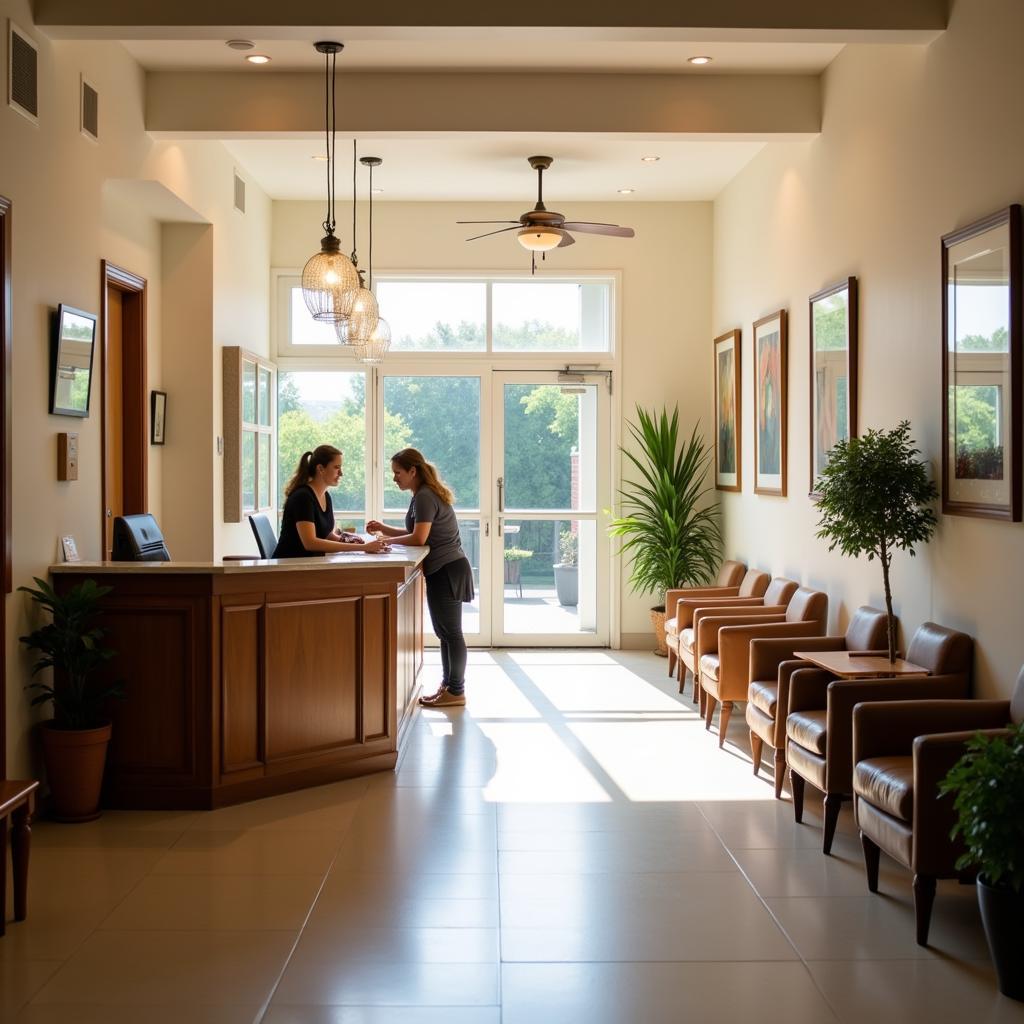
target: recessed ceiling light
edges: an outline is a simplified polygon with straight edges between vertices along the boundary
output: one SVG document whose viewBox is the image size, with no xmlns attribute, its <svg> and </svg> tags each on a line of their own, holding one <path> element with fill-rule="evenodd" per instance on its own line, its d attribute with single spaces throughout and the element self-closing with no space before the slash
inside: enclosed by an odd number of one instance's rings
<svg viewBox="0 0 1024 1024">
<path fill-rule="evenodd" d="M 254 44 L 252 41 L 243 39 L 233 39 L 227 41 L 226 44 L 230 49 L 241 51 L 254 49 Z"/>
<path fill-rule="evenodd" d="M 628 195 L 636 192 L 636 189 L 632 188 L 622 188 L 617 190 L 618 194 Z"/>
<path fill-rule="evenodd" d="M 641 161 L 645 163 L 654 163 L 660 161 L 660 156 L 641 156 Z"/>
<path fill-rule="evenodd" d="M 712 62 L 712 57 L 700 55 L 688 58 L 688 62 L 695 65 L 705 65 Z"/>
<path fill-rule="evenodd" d="M 311 158 L 317 161 L 327 161 L 328 157 L 325 155 L 314 154 Z"/>
<path fill-rule="evenodd" d="M 385 191 L 381 188 L 375 187 L 370 191 L 374 194 L 381 194 Z"/>
<path fill-rule="evenodd" d="M 272 59 L 268 56 L 263 54 L 253 54 L 245 56 L 245 60 L 253 64 L 261 65 L 269 63 Z"/>
</svg>

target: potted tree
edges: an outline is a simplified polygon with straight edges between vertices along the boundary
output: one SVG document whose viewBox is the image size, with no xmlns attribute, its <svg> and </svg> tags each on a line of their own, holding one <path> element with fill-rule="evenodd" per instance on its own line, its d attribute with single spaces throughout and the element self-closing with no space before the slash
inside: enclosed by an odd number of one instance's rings
<svg viewBox="0 0 1024 1024">
<path fill-rule="evenodd" d="M 919 452 L 910 436 L 910 423 L 904 419 L 893 431 L 869 430 L 863 437 L 853 437 L 837 442 L 829 454 L 829 461 L 816 485 L 821 515 L 817 537 L 830 540 L 829 551 L 839 547 L 844 555 L 855 557 L 866 554 L 868 561 L 877 559 L 881 563 L 888 627 L 888 654 L 891 662 L 896 660 L 896 635 L 890 581 L 890 567 L 895 550 L 902 549 L 915 556 L 914 545 L 927 542 L 933 534 L 937 520 L 932 505 L 938 496 L 937 488 L 929 476 L 927 464 L 917 459 Z"/>
<path fill-rule="evenodd" d="M 957 869 L 979 868 L 977 890 L 981 917 L 995 967 L 1000 991 L 1011 999 L 1024 1000 L 1024 964 L 1019 953 L 1024 946 L 1024 723 L 991 734 L 980 733 L 968 741 L 966 752 L 940 783 L 941 793 L 955 793 L 954 806 L 958 819 L 950 835 L 961 837 L 967 850 L 956 862 Z"/>
<path fill-rule="evenodd" d="M 35 693 L 31 706 L 53 703 L 53 719 L 42 724 L 43 753 L 56 819 L 75 823 L 98 818 L 103 769 L 112 726 L 105 716 L 106 701 L 123 693 L 120 684 L 98 686 L 93 674 L 116 653 L 102 644 L 103 631 L 91 624 L 99 610 L 99 602 L 112 588 L 98 585 L 91 579 L 84 579 L 61 596 L 43 579 L 35 578 L 36 588 L 19 587 L 50 615 L 50 621 L 19 640 L 40 655 L 32 667 L 32 677 L 49 668 L 55 673 L 51 683 L 36 679 L 24 688 Z"/>
<path fill-rule="evenodd" d="M 638 406 L 637 424 L 627 423 L 636 451 L 620 448 L 640 478 L 625 482 L 620 491 L 622 516 L 612 520 L 609 528 L 611 535 L 625 538 L 621 551 L 630 558 L 630 586 L 634 592 L 656 594 L 661 603 L 650 610 L 660 656 L 667 655 L 664 630 L 665 615 L 664 594 L 669 588 L 704 584 L 712 579 L 721 560 L 722 542 L 719 504 L 706 502 L 709 488 L 704 485 L 712 453 L 695 427 L 688 442 L 680 441 L 677 407 L 670 417 L 664 408 L 657 418 Z"/>
<path fill-rule="evenodd" d="M 570 530 L 562 530 L 559 535 L 560 562 L 553 566 L 557 598 L 561 606 L 571 607 L 578 605 L 578 535 Z"/>
</svg>

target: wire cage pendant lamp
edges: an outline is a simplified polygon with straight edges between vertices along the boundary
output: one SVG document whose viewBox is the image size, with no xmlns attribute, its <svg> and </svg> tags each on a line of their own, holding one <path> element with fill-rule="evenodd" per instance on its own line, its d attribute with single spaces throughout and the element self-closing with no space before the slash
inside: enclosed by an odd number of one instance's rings
<svg viewBox="0 0 1024 1024">
<path fill-rule="evenodd" d="M 327 162 L 327 210 L 322 226 L 325 233 L 320 250 L 307 261 L 302 272 L 301 286 L 304 302 L 315 321 L 337 324 L 348 317 L 354 294 L 360 287 L 360 280 L 352 260 L 341 252 L 340 241 L 335 234 L 335 154 L 336 108 L 335 86 L 337 54 L 344 48 L 341 42 L 321 41 L 314 44 L 316 51 L 325 55 L 325 139 Z"/>
<path fill-rule="evenodd" d="M 356 358 L 365 363 L 380 364 L 390 347 L 391 337 L 390 327 L 380 316 L 376 298 L 372 290 L 373 222 L 373 170 L 382 163 L 381 157 L 365 156 L 358 161 L 369 169 L 369 222 L 368 287 L 362 287 L 355 297 L 351 314 L 348 320 L 335 326 L 340 341 L 351 347 Z M 355 164 L 356 152 L 354 143 L 353 158 L 353 196 L 355 196 Z M 353 214 L 353 232 L 355 232 L 355 208 Z M 353 252 L 353 263 L 357 265 L 357 257 Z M 358 271 L 361 281 L 363 271 Z"/>
</svg>

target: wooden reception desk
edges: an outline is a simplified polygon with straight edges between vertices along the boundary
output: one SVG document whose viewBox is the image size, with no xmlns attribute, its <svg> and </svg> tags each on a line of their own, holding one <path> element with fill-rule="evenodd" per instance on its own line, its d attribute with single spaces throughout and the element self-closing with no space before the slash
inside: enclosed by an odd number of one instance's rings
<svg viewBox="0 0 1024 1024">
<path fill-rule="evenodd" d="M 50 567 L 56 589 L 61 592 L 86 576 L 114 589 L 103 599 L 100 623 L 115 654 L 103 676 L 124 681 L 126 698 L 112 703 L 113 732 L 105 785 L 105 806 L 128 808 L 210 808 L 394 767 L 412 709 L 423 652 L 423 548 L 402 548 L 376 555 L 341 554 L 309 559 L 232 561 L 212 563 L 67 563 Z"/>
</svg>

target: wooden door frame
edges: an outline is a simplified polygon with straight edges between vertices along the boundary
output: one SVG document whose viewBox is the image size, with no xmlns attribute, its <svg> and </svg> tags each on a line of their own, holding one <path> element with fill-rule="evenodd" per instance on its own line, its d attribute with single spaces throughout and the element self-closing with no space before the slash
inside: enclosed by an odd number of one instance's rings
<svg viewBox="0 0 1024 1024">
<path fill-rule="evenodd" d="M 106 558 L 106 510 L 109 506 L 106 459 L 107 443 L 108 319 L 108 287 L 123 293 L 122 340 L 123 496 L 124 510 L 129 513 L 146 512 L 148 503 L 147 478 L 148 449 L 147 420 L 148 414 L 146 348 L 147 280 L 105 260 L 101 260 L 101 362 L 102 370 L 101 393 L 101 498 L 101 551 Z"/>
<path fill-rule="evenodd" d="M 11 419 L 12 295 L 11 253 L 12 249 L 12 202 L 0 195 L 0 406 L 0 520 L 0 572 L 3 576 L 2 610 L 0 610 L 0 779 L 7 779 L 6 746 L 6 595 L 12 593 L 12 440 Z"/>
</svg>

